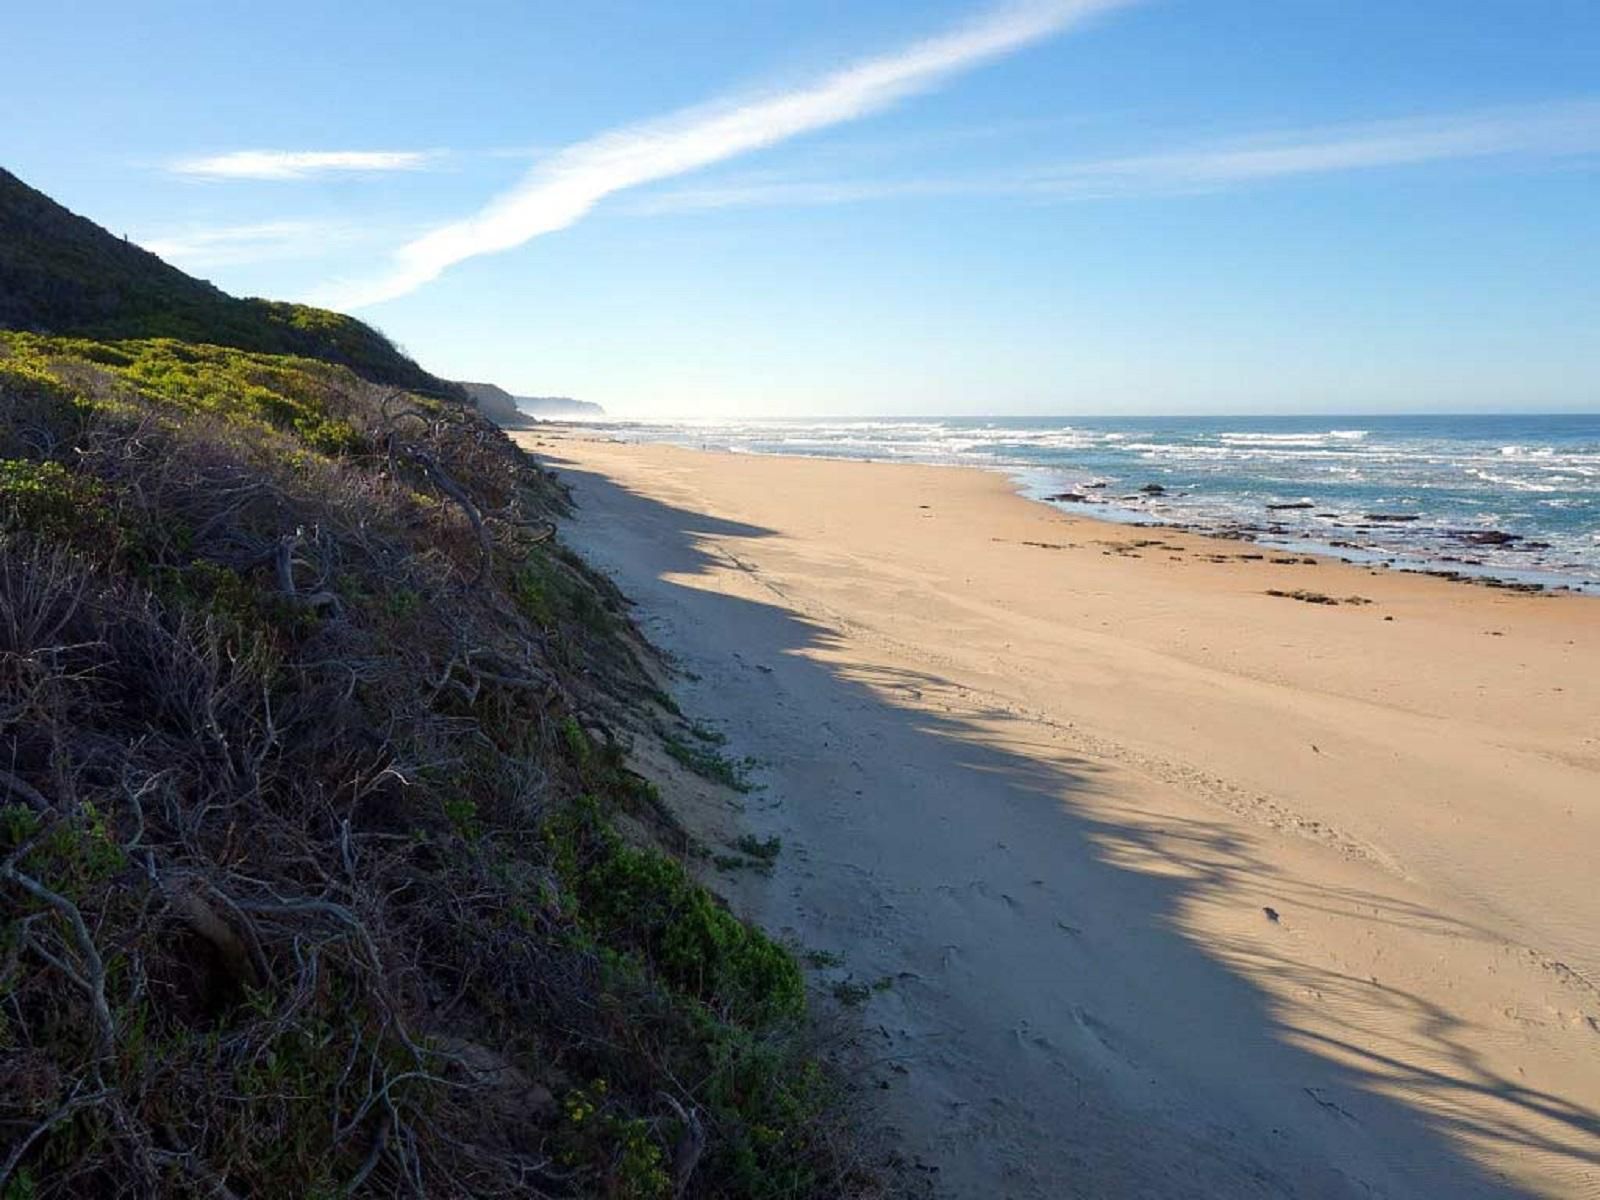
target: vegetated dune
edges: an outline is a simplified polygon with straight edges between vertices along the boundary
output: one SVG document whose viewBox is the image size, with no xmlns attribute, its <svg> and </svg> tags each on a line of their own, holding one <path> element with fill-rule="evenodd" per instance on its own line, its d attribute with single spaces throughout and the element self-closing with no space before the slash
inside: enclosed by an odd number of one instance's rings
<svg viewBox="0 0 1600 1200">
<path fill-rule="evenodd" d="M 788 952 L 729 913 L 673 852 L 694 849 L 654 783 L 629 768 L 686 725 L 660 687 L 662 667 L 631 628 L 621 596 L 552 536 L 565 491 L 463 399 L 349 317 L 235 303 L 3 178 L 0 226 L 6 294 L 0 350 L 0 1196 L 835 1196 L 875 1189 L 854 1167 L 841 1092 L 811 1054 L 801 973 Z M 291 331 L 334 329 L 331 347 Z"/>
</svg>

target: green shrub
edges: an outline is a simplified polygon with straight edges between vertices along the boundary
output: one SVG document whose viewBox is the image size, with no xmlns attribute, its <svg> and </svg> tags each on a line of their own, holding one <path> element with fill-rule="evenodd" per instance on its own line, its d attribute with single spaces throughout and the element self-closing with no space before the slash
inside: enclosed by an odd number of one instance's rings
<svg viewBox="0 0 1600 1200">
<path fill-rule="evenodd" d="M 576 1089 L 565 1098 L 562 1160 L 568 1164 L 598 1163 L 606 1196 L 618 1200 L 666 1200 L 673 1195 L 673 1182 L 666 1168 L 666 1155 L 654 1136 L 649 1122 L 617 1113 L 606 1079 L 597 1079 L 587 1087 Z"/>
<path fill-rule="evenodd" d="M 661 738 L 665 749 L 672 758 L 695 773 L 741 793 L 749 793 L 754 787 L 748 774 L 756 765 L 755 760 L 748 758 L 737 760 L 729 758 L 711 745 L 691 743 L 664 732 Z"/>
<path fill-rule="evenodd" d="M 557 824 L 557 839 L 567 841 L 566 882 L 581 899 L 586 923 L 602 942 L 638 950 L 673 986 L 737 1020 L 756 1023 L 800 1015 L 804 1009 L 804 987 L 800 970 L 789 952 L 721 907 L 707 889 L 690 878 L 682 863 L 658 851 L 626 845 L 590 800 L 575 814 Z"/>
<path fill-rule="evenodd" d="M 75 403 L 76 395 L 70 387 L 30 357 L 7 360 L 0 359 L 0 394 L 11 400 L 24 397 L 50 400 L 63 405 Z"/>
<path fill-rule="evenodd" d="M 41 536 L 75 540 L 95 537 L 109 529 L 111 524 L 104 487 L 95 479 L 70 472 L 59 462 L 21 459 L 0 459 L 0 527 Z"/>
</svg>

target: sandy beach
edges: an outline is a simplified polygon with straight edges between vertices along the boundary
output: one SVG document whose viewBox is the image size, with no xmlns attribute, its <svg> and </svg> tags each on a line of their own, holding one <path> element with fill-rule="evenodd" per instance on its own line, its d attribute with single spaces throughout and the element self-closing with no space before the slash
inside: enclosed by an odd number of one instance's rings
<svg viewBox="0 0 1600 1200">
<path fill-rule="evenodd" d="M 907 1153 L 947 1196 L 1465 1197 L 1600 1196 L 1600 600 L 1523 595 L 1268 551 L 1242 543 L 1075 518 L 1016 496 L 1004 476 L 975 470 L 717 454 L 537 430 L 517 436 L 572 485 L 579 509 L 563 534 L 636 600 L 640 625 L 684 667 L 679 703 L 727 734 L 729 752 L 761 763 L 737 821 L 750 833 L 783 841 L 771 878 L 730 881 L 751 916 L 803 946 L 839 955 L 838 977 L 865 983 L 863 1075 L 881 1094 Z"/>
</svg>

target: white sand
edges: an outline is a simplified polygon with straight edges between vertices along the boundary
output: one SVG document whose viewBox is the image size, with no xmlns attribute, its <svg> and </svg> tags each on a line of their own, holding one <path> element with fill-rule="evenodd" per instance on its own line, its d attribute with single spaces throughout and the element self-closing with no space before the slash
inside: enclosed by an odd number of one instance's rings
<svg viewBox="0 0 1600 1200">
<path fill-rule="evenodd" d="M 784 839 L 774 878 L 753 896 L 757 919 L 811 947 L 837 952 L 859 982 L 888 981 L 865 1005 L 866 1055 L 907 1148 L 953 1196 L 1600 1196 L 1600 784 L 1600 600 L 1531 598 L 1348 566 L 1206 560 L 1255 547 L 1068 518 L 1012 496 L 1002 477 L 973 471 L 710 454 L 524 434 L 575 485 L 580 511 L 566 535 L 638 600 L 640 622 L 694 674 L 679 700 L 765 764 L 743 820 L 751 831 Z M 1370 597 L 1372 605 L 1318 606 L 1264 595 L 1268 587 Z"/>
</svg>

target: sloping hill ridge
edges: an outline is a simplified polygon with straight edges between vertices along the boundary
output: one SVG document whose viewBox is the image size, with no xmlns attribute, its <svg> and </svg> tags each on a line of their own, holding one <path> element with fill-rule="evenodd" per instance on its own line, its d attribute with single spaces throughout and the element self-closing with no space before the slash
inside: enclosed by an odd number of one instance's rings
<svg viewBox="0 0 1600 1200">
<path fill-rule="evenodd" d="M 6 176 L 0 194 L 0 365 L 0 1199 L 96 1200 L 100 1197 L 606 1197 L 618 1200 L 769 1200 L 880 1194 L 858 1162 L 841 1089 L 812 1053 L 803 978 L 794 955 L 733 915 L 694 878 L 698 848 L 640 766 L 672 758 L 714 779 L 738 778 L 660 689 L 662 665 L 631 624 L 622 595 L 554 536 L 563 487 L 466 401 L 350 318 L 317 314 L 337 335 L 319 342 L 292 307 L 236 301 L 91 226 Z"/>
<path fill-rule="evenodd" d="M 164 262 L 159 257 L 75 214 L 0 167 L 0 328 L 111 339 L 166 337 L 269 354 L 310 357 L 347 366 L 367 380 L 440 395 L 458 395 L 454 386 L 427 373 L 372 327 L 345 315 L 296 304 L 235 297 Z"/>
</svg>

